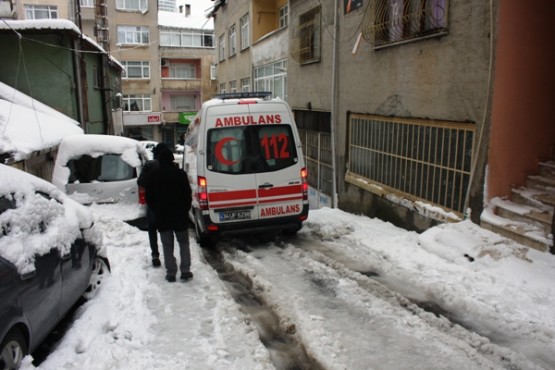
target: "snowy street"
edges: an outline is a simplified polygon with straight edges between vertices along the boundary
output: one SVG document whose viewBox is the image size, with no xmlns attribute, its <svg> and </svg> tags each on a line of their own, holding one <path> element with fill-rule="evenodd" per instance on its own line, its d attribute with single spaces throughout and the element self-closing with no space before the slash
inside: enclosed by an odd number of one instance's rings
<svg viewBox="0 0 555 370">
<path fill-rule="evenodd" d="M 228 273 L 232 270 L 236 277 L 229 280 L 221 270 L 219 275 L 191 235 L 193 281 L 171 283 L 165 282 L 163 269 L 151 267 L 147 234 L 121 221 L 125 214 L 121 209 L 93 205 L 96 221 L 103 230 L 112 269 L 112 276 L 105 280 L 97 296 L 78 309 L 73 324 L 51 354 L 38 366 L 33 366 L 31 355 L 25 359 L 24 369 L 281 369 L 291 368 L 354 369 L 555 369 L 555 316 L 552 309 L 555 305 L 555 256 L 527 249 L 467 222 L 438 226 L 420 235 L 397 228 L 382 221 L 328 209 L 311 211 L 309 219 L 296 237 L 280 237 L 274 242 L 263 242 L 253 237 L 227 239 L 217 244 Z M 312 362 L 290 364 L 287 357 L 297 349 L 290 348 L 280 355 L 273 345 L 284 340 L 278 336 L 268 342 L 263 331 L 281 332 L 303 347 Z M 271 313 L 258 314 L 250 299 L 235 289 L 238 284 L 246 287 Z M 279 328 L 271 328 L 273 321 L 267 317 L 276 314 Z"/>
</svg>

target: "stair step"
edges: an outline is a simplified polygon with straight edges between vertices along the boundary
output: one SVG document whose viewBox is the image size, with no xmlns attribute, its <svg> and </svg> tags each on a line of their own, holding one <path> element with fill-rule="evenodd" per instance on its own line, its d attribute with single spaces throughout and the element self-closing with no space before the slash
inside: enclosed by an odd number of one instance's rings
<svg viewBox="0 0 555 370">
<path fill-rule="evenodd" d="M 492 204 L 494 207 L 493 211 L 497 215 L 504 218 L 516 221 L 535 224 L 537 227 L 541 228 L 546 236 L 551 233 L 551 225 L 553 218 L 553 211 L 543 209 L 522 204 L 518 204 L 508 200 L 504 200 L 499 198 L 492 199 Z"/>
<path fill-rule="evenodd" d="M 555 196 L 555 178 L 548 177 L 544 176 L 541 176 L 537 175 L 539 176 L 528 176 L 527 181 L 527 187 L 533 187 L 541 189 L 554 194 Z"/>
<path fill-rule="evenodd" d="M 529 247 L 545 252 L 549 251 L 553 246 L 553 240 L 545 235 L 543 229 L 531 224 L 507 219 L 494 214 L 493 209 L 485 209 L 481 216 L 481 226 L 487 229 L 509 238 Z"/>
<path fill-rule="evenodd" d="M 555 161 L 548 161 L 544 162 L 540 162 L 539 166 L 540 168 L 540 175 L 546 177 L 555 179 Z"/>
<path fill-rule="evenodd" d="M 544 189 L 532 188 L 524 187 L 517 189 L 512 189 L 512 197 L 513 202 L 530 206 L 535 207 L 541 210 L 548 210 L 549 212 L 553 212 L 555 205 L 555 195 L 548 191 Z"/>
</svg>

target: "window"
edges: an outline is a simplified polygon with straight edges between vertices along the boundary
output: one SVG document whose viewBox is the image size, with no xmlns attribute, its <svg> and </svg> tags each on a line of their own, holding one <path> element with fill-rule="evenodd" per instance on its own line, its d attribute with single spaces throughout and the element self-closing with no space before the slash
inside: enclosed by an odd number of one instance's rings
<svg viewBox="0 0 555 370">
<path fill-rule="evenodd" d="M 309 11 L 304 13 L 299 17 L 300 37 L 300 48 L 299 53 L 300 63 L 303 64 L 320 61 L 320 43 L 321 39 L 320 28 L 320 6 L 314 8 Z"/>
<path fill-rule="evenodd" d="M 280 29 L 284 28 L 288 26 L 288 5 L 285 5 L 279 9 L 279 27 Z"/>
<path fill-rule="evenodd" d="M 170 100 L 171 110 L 174 111 L 191 111 L 195 110 L 195 100 L 194 96 L 182 95 L 172 95 L 171 97 L 170 95 Z"/>
<path fill-rule="evenodd" d="M 151 95 L 123 95 L 123 105 L 124 103 L 123 110 L 126 111 L 145 111 L 149 112 L 152 111 L 151 102 Z"/>
<path fill-rule="evenodd" d="M 230 93 L 236 93 L 237 91 L 237 81 L 233 80 L 235 81 L 230 81 L 229 84 L 229 89 Z"/>
<path fill-rule="evenodd" d="M 226 85 L 225 83 L 221 83 L 220 86 L 219 90 L 221 91 L 219 92 L 223 94 L 226 93 Z"/>
<path fill-rule="evenodd" d="M 161 11 L 175 12 L 176 8 L 176 1 L 174 0 L 158 0 L 158 10 Z M 180 5 L 180 9 L 181 11 L 181 7 Z"/>
<path fill-rule="evenodd" d="M 116 8 L 119 10 L 129 10 L 140 11 L 147 10 L 148 8 L 148 1 L 146 0 L 117 0 L 116 3 Z"/>
<path fill-rule="evenodd" d="M 474 124 L 460 122 L 390 117 L 352 113 L 348 119 L 348 166 L 345 180 L 370 190 L 366 185 L 371 184 L 377 185 L 382 189 L 393 189 L 395 194 L 406 194 L 412 200 L 422 200 L 462 214 L 465 210 L 465 200 L 470 178 L 475 128 Z"/>
<path fill-rule="evenodd" d="M 331 132 L 331 112 L 308 110 L 294 110 L 295 119 L 301 140 L 308 172 L 308 183 L 320 192 L 329 196 L 333 194 L 332 186 L 333 182 Z"/>
<path fill-rule="evenodd" d="M 278 97 L 284 100 L 287 100 L 286 90 L 287 92 L 286 79 L 286 61 L 285 60 L 254 68 L 254 83 L 255 91 L 271 91 L 273 97 Z"/>
<path fill-rule="evenodd" d="M 81 7 L 94 7 L 94 0 L 80 0 L 80 3 Z"/>
<path fill-rule="evenodd" d="M 145 26 L 117 26 L 117 32 L 118 44 L 149 44 L 149 28 Z"/>
<path fill-rule="evenodd" d="M 219 37 L 219 61 L 223 61 L 225 58 L 225 34 Z"/>
<path fill-rule="evenodd" d="M 26 19 L 58 19 L 58 14 L 57 7 L 55 6 L 30 5 L 25 5 L 25 15 Z"/>
<path fill-rule="evenodd" d="M 210 79 L 212 80 L 216 80 L 217 78 L 217 67 L 215 65 L 211 65 L 210 70 Z"/>
<path fill-rule="evenodd" d="M 274 124 L 272 125 L 251 125 L 239 127 L 226 127 L 209 130 L 207 140 L 207 166 L 208 170 L 221 173 L 238 174 L 273 172 L 293 165 L 298 162 L 296 149 L 290 125 Z"/>
<path fill-rule="evenodd" d="M 403 42 L 410 40 L 433 36 L 438 36 L 446 34 L 447 30 L 447 0 L 379 0 L 377 3 L 377 9 L 375 19 L 371 28 L 375 47 Z"/>
<path fill-rule="evenodd" d="M 135 169 L 123 160 L 119 154 L 105 154 L 97 157 L 93 157 L 88 155 L 83 155 L 79 158 L 68 161 L 67 166 L 70 170 L 69 183 L 88 183 L 100 181 L 101 182 L 107 182 L 128 180 L 132 179 L 136 176 Z"/>
<path fill-rule="evenodd" d="M 178 63 L 172 62 L 169 67 L 169 78 L 178 79 L 197 79 L 196 72 L 196 65 L 192 63 Z"/>
<path fill-rule="evenodd" d="M 214 44 L 214 35 L 209 32 L 188 30 L 172 29 L 162 29 L 160 32 L 160 46 L 179 47 L 213 48 Z"/>
<path fill-rule="evenodd" d="M 249 78 L 244 78 L 242 79 L 241 80 L 241 92 L 250 92 L 250 83 L 251 79 Z"/>
<path fill-rule="evenodd" d="M 241 40 L 240 39 L 241 44 L 240 46 L 242 51 L 250 46 L 250 34 L 249 19 L 249 15 L 247 14 L 240 19 L 241 35 L 240 34 Z"/>
<path fill-rule="evenodd" d="M 96 89 L 100 89 L 102 85 L 102 76 L 101 69 L 96 67 L 97 66 L 93 66 L 93 71 L 92 75 L 93 79 L 93 87 Z"/>
<path fill-rule="evenodd" d="M 122 78 L 127 79 L 150 79 L 150 62 L 146 61 L 122 61 L 121 63 L 125 68 L 122 74 Z"/>
<path fill-rule="evenodd" d="M 230 57 L 235 55 L 236 53 L 236 32 L 235 25 L 232 25 L 229 30 L 229 55 Z"/>
</svg>

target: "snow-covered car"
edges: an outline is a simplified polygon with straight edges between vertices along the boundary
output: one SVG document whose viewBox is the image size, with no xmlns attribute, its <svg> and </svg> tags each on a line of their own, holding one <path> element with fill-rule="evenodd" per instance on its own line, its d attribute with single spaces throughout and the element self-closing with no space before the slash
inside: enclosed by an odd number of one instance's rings
<svg viewBox="0 0 555 370">
<path fill-rule="evenodd" d="M 144 218 L 146 214 L 146 203 L 144 197 L 144 191 L 138 187 L 137 181 L 144 164 L 149 157 L 145 148 L 136 140 L 120 136 L 102 135 L 74 135 L 64 137 L 60 144 L 53 172 L 52 183 L 68 194 L 75 200 L 83 204 L 125 203 L 139 206 L 138 218 Z"/>
<path fill-rule="evenodd" d="M 139 144 L 144 148 L 145 148 L 148 155 L 148 159 L 150 160 L 153 159 L 153 150 L 158 144 L 158 142 L 154 141 L 142 140 L 144 141 L 139 141 Z"/>
<path fill-rule="evenodd" d="M 50 183 L 17 169 L 0 164 L 0 369 L 16 369 L 26 354 L 31 354 L 81 297 L 90 298 L 94 296 L 101 281 L 109 272 L 110 267 L 102 241 L 102 233 L 93 225 L 93 218 L 88 208 L 74 201 Z"/>
</svg>

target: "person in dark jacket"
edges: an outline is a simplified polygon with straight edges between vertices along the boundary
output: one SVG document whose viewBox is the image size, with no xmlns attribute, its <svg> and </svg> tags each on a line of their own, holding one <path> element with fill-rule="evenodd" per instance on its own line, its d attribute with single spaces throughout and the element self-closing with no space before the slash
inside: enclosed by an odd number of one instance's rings
<svg viewBox="0 0 555 370">
<path fill-rule="evenodd" d="M 147 204 L 147 226 L 150 246 L 151 250 L 152 264 L 155 268 L 161 266 L 159 255 L 158 238 L 155 217 L 154 213 Z M 170 149 L 165 143 L 159 143 L 152 149 L 153 159 L 146 162 L 137 181 L 139 186 L 145 188 L 146 186 L 147 177 L 155 170 L 159 167 L 158 156 L 161 149 Z"/>
<path fill-rule="evenodd" d="M 187 173 L 174 164 L 174 156 L 170 149 L 162 149 L 158 155 L 159 167 L 152 172 L 147 178 L 145 190 L 147 204 L 154 212 L 156 219 L 156 223 L 161 239 L 166 270 L 166 281 L 175 282 L 178 269 L 176 259 L 174 255 L 174 233 L 179 245 L 181 280 L 190 280 L 193 276 L 190 270 L 191 265 L 188 232 L 188 212 L 191 206 L 192 195 Z"/>
</svg>

